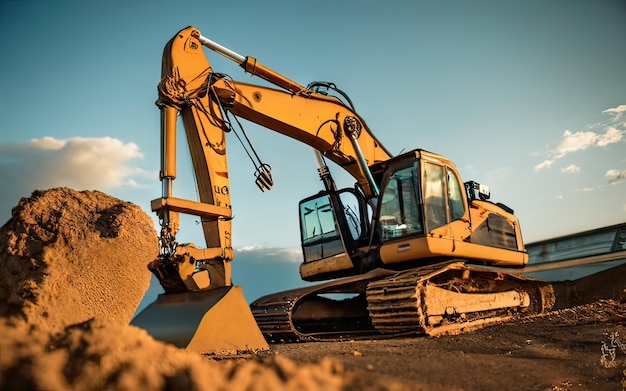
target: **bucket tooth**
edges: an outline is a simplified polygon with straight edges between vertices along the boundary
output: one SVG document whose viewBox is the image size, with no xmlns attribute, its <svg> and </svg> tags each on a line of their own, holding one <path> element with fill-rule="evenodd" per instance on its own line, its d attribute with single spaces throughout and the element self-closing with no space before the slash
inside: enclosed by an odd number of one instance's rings
<svg viewBox="0 0 626 391">
<path fill-rule="evenodd" d="M 204 291 L 188 292 L 172 294 L 168 293 L 162 294 L 132 320 L 131 324 L 144 329 L 154 338 L 174 345 L 196 353 L 216 355 L 233 355 L 244 352 L 256 352 L 270 349 L 258 327 L 244 297 L 240 286 L 228 286 Z"/>
</svg>

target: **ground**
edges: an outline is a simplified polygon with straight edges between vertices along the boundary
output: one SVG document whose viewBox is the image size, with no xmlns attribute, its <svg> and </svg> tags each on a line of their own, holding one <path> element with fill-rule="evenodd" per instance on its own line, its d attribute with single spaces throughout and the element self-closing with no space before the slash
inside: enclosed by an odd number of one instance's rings
<svg viewBox="0 0 626 391">
<path fill-rule="evenodd" d="M 432 390 L 626 390 L 626 304 L 613 301 L 601 301 L 593 304 L 559 311 L 540 317 L 509 322 L 462 335 L 433 338 L 429 337 L 341 342 L 328 342 L 272 345 L 273 353 L 285 356 L 299 363 L 315 362 L 327 357 L 340 361 L 347 371 L 355 372 L 359 383 L 355 389 L 378 389 L 382 385 L 389 384 L 389 389 Z"/>
<path fill-rule="evenodd" d="M 313 391 L 366 390 L 370 391 L 441 390 L 609 390 L 623 391 L 626 387 L 626 302 L 600 301 L 592 304 L 559 311 L 531 319 L 521 319 L 456 336 L 403 338 L 399 339 L 274 344 L 269 352 L 225 358 L 206 357 L 155 341 L 140 329 L 95 319 L 51 335 L 34 325 L 0 322 L 0 390 L 229 390 L 266 390 Z"/>
</svg>

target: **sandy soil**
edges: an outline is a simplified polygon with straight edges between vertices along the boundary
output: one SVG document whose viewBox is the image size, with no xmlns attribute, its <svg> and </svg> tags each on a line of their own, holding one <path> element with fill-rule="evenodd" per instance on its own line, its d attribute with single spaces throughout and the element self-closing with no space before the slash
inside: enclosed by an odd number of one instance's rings
<svg viewBox="0 0 626 391">
<path fill-rule="evenodd" d="M 148 286 L 149 276 L 145 265 L 159 252 L 151 219 L 136 206 L 97 192 L 76 192 L 67 188 L 34 192 L 32 197 L 23 199 L 13 211 L 13 218 L 0 230 L 0 390 L 354 390 L 626 390 L 626 301 L 599 301 L 529 319 L 520 319 L 463 335 L 434 338 L 427 337 L 272 345 L 270 352 L 226 358 L 204 357 L 155 340 L 143 330 L 127 325 Z"/>
<path fill-rule="evenodd" d="M 197 355 L 154 340 L 141 329 L 94 320 L 69 327 L 63 332 L 52 335 L 32 325 L 0 323 L 0 390 L 7 390 L 276 390 L 388 390 L 393 391 L 416 390 L 622 390 L 626 388 L 626 304 L 612 301 L 603 301 L 530 319 L 520 320 L 461 335 L 436 338 L 425 337 L 337 342 L 321 342 L 271 345 L 271 352 L 217 360 Z"/>
<path fill-rule="evenodd" d="M 513 321 L 462 335 L 435 338 L 423 337 L 373 341 L 331 342 L 273 345 L 274 352 L 302 363 L 315 362 L 323 357 L 339 360 L 347 371 L 356 373 L 359 385 L 354 389 L 386 389 L 371 386 L 376 384 L 389 385 L 389 389 L 426 390 L 626 390 L 626 302 L 600 301 L 592 304 L 554 312 L 540 317 Z"/>
<path fill-rule="evenodd" d="M 118 325 L 96 319 L 69 327 L 61 333 L 50 334 L 34 325 L 0 323 L 0 333 L 4 336 L 0 340 L 0 390 L 45 390 L 56 391 L 79 390 L 207 390 L 323 390 L 328 391 L 344 389 L 350 376 L 339 363 L 328 359 L 322 359 L 320 363 L 296 365 L 293 361 L 281 356 L 261 358 L 233 358 L 226 360 L 216 360 L 205 358 L 154 340 L 145 331 L 135 327 Z"/>
<path fill-rule="evenodd" d="M 44 324 L 59 332 L 70 325 L 99 317 L 121 324 L 128 324 L 138 304 L 149 287 L 151 275 L 146 266 L 159 252 L 158 238 L 151 218 L 136 205 L 109 196 L 99 191 L 76 191 L 66 188 L 57 188 L 33 193 L 31 197 L 24 198 L 12 209 L 12 217 L 0 229 L 0 317 L 20 317 L 32 324 Z"/>
</svg>

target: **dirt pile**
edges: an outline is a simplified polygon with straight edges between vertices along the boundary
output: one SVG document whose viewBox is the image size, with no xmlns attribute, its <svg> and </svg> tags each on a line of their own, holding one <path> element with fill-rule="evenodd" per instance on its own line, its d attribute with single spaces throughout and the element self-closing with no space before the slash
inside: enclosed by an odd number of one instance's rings
<svg viewBox="0 0 626 391">
<path fill-rule="evenodd" d="M 136 205 L 117 199 L 97 191 L 76 191 L 66 188 L 57 188 L 44 191 L 35 191 L 30 198 L 23 198 L 12 211 L 12 217 L 0 230 L 0 317 L 21 317 L 31 324 L 47 325 L 53 331 L 62 331 L 66 326 L 83 322 L 95 317 L 106 319 L 119 324 L 128 324 L 149 285 L 151 276 L 146 266 L 159 253 L 158 238 L 151 218 Z"/>
<path fill-rule="evenodd" d="M 150 274 L 146 266 L 158 253 L 158 241 L 151 219 L 137 206 L 96 191 L 77 192 L 64 187 L 45 191 L 35 191 L 30 198 L 22 199 L 13 210 L 12 217 L 0 230 L 0 368 L 0 390 L 99 390 L 104 389 L 127 390 L 319 390 L 330 391 L 350 388 L 352 378 L 338 361 L 324 360 L 313 364 L 297 365 L 292 361 L 281 356 L 252 357 L 215 361 L 155 340 L 143 330 L 128 324 L 149 284 Z"/>
<path fill-rule="evenodd" d="M 297 365 L 290 360 L 280 356 L 263 359 L 245 359 L 213 361 L 154 340 L 143 330 L 135 327 L 110 324 L 97 319 L 70 327 L 63 332 L 52 336 L 36 327 L 23 324 L 0 324 L 0 332 L 3 336 L 0 342 L 0 390 L 47 390 L 51 391 L 80 390 L 216 390 L 321 390 L 328 391 L 349 389 L 350 377 L 337 361 L 323 360 L 318 364 Z"/>
</svg>

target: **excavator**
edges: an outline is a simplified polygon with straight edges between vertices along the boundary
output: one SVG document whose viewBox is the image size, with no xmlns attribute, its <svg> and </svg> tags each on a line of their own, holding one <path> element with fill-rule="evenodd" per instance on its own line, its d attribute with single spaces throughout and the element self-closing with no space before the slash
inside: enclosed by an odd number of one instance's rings
<svg viewBox="0 0 626 391">
<path fill-rule="evenodd" d="M 515 272 L 529 263 L 518 219 L 507 205 L 491 202 L 489 188 L 472 180 L 465 182 L 451 160 L 420 148 L 393 157 L 375 136 L 355 110 L 349 97 L 332 82 L 314 82 L 305 87 L 258 62 L 253 56 L 243 56 L 204 37 L 196 27 L 187 27 L 176 34 L 165 46 L 157 102 L 161 115 L 161 170 L 162 196 L 150 204 L 160 221 L 160 254 L 149 266 L 166 292 L 133 319 L 133 324 L 146 329 L 154 337 L 199 353 L 226 354 L 269 349 L 268 342 L 387 337 L 411 334 L 438 335 L 460 333 L 523 314 L 537 314 L 549 310 L 555 302 L 551 284 L 526 278 Z M 300 267 L 301 279 L 320 283 L 265 296 L 248 305 L 239 286 L 233 285 L 231 267 L 234 257 L 232 245 L 232 210 L 225 136 L 240 126 L 239 117 L 313 147 L 324 189 L 298 203 L 303 261 Z M 178 115 L 182 118 L 198 189 L 199 201 L 176 198 L 172 190 L 176 175 L 176 129 Z M 207 47 L 240 65 L 246 73 L 264 80 L 272 86 L 240 82 L 213 69 L 202 48 Z M 200 217 L 207 248 L 176 242 L 181 213 Z M 354 186 L 338 190 L 326 163 L 328 159 L 355 178 Z M 262 191 L 271 189 L 273 181 L 269 164 L 255 163 L 256 183 Z"/>
</svg>

